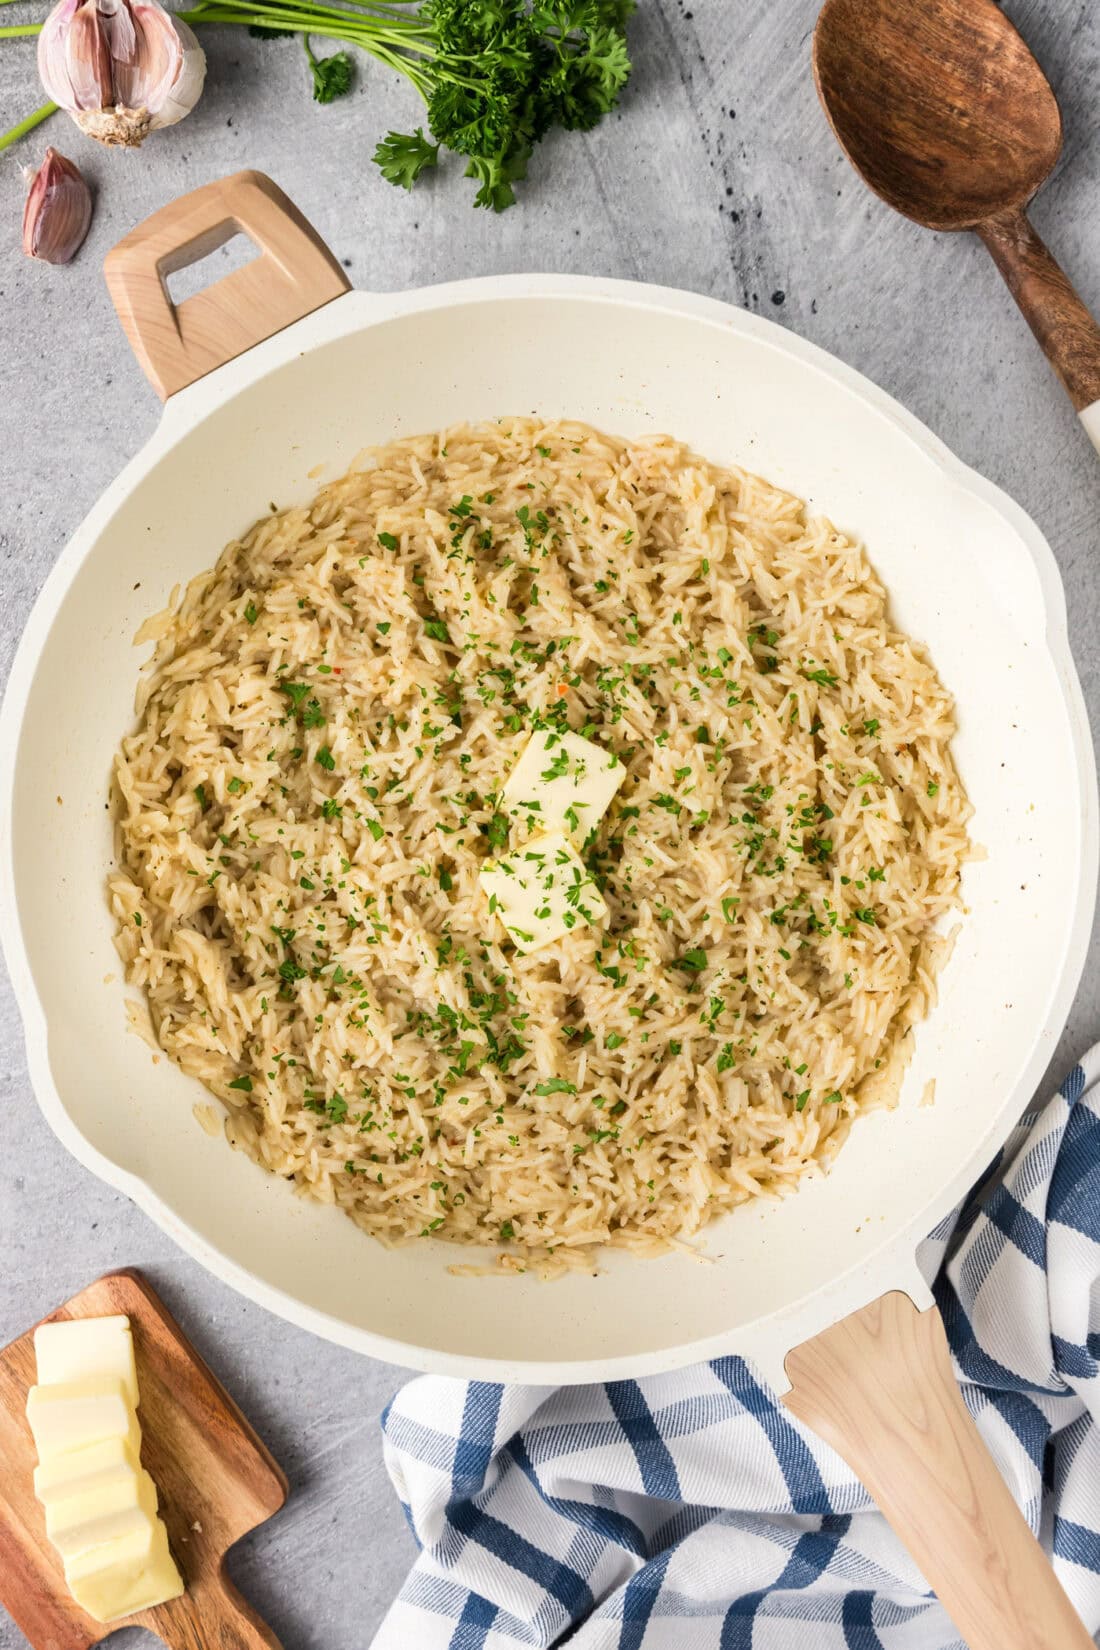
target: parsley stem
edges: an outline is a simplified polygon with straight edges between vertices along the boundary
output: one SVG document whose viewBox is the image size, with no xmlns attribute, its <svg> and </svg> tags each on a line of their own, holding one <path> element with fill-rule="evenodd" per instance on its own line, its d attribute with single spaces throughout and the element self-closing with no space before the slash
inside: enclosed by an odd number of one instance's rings
<svg viewBox="0 0 1100 1650">
<path fill-rule="evenodd" d="M 49 101 L 0 136 L 0 151 L 5 149 L 28 133 L 56 112 L 58 107 L 55 103 Z"/>
</svg>

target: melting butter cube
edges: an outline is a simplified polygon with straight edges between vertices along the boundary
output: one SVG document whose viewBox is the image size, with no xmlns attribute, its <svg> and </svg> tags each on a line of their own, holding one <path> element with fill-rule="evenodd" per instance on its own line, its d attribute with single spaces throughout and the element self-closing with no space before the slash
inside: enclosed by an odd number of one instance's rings
<svg viewBox="0 0 1100 1650">
<path fill-rule="evenodd" d="M 138 1388 L 132 1336 L 128 1317 L 120 1314 L 107 1317 L 56 1321 L 39 1326 L 34 1335 L 38 1382 L 42 1386 L 53 1386 L 95 1375 L 115 1375 L 125 1383 L 130 1403 L 136 1407 L 138 1400 Z"/>
<path fill-rule="evenodd" d="M 563 830 L 535 836 L 522 848 L 499 861 L 488 862 L 480 874 L 480 882 L 489 899 L 490 911 L 497 915 L 521 951 L 528 952 L 558 940 L 576 928 L 605 918 L 608 910 L 586 868 Z"/>
<path fill-rule="evenodd" d="M 52 1386 L 36 1385 L 28 1394 L 26 1411 L 40 1461 L 106 1438 L 130 1436 L 135 1422 L 125 1383 L 115 1374 L 89 1377 Z"/>
<path fill-rule="evenodd" d="M 165 1527 L 158 1517 L 147 1531 L 135 1532 L 119 1537 L 66 1566 L 66 1579 L 75 1601 L 97 1621 L 106 1624 L 180 1596 L 185 1589 L 169 1551 Z"/>
<path fill-rule="evenodd" d="M 132 1415 L 130 1432 L 124 1436 L 108 1438 L 48 1458 L 35 1468 L 33 1481 L 36 1497 L 47 1510 L 56 1502 L 78 1493 L 104 1490 L 135 1475 L 140 1469 L 140 1427 L 136 1417 Z"/>
<path fill-rule="evenodd" d="M 601 820 L 627 772 L 614 753 L 577 734 L 544 729 L 533 734 L 504 785 L 502 794 L 503 810 L 511 820 L 524 823 L 533 833 L 563 831 L 575 842 L 582 843 Z"/>
</svg>

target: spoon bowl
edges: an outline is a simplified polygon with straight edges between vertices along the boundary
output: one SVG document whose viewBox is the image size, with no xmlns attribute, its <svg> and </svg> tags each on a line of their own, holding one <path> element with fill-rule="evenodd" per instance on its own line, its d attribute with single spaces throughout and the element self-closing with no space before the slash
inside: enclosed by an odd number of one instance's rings
<svg viewBox="0 0 1100 1650">
<path fill-rule="evenodd" d="M 939 230 L 963 230 L 1030 200 L 1052 169 L 1062 148 L 1062 123 L 1057 101 L 1042 69 L 1018 33 L 992 0 L 940 0 L 914 5 L 911 0 L 825 0 L 814 35 L 813 66 L 819 95 L 839 144 L 869 187 L 894 209 L 925 226 Z"/>
</svg>

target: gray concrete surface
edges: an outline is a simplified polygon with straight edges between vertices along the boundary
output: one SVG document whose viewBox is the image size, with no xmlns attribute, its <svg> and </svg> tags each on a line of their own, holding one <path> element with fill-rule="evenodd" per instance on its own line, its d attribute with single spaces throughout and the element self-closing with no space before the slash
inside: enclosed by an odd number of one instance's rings
<svg viewBox="0 0 1100 1650">
<path fill-rule="evenodd" d="M 208 30 L 209 77 L 202 105 L 182 127 L 153 138 L 139 155 L 105 152 L 59 118 L 0 160 L 0 667 L 5 671 L 28 610 L 55 556 L 90 505 L 154 426 L 158 405 L 125 347 L 99 273 L 104 252 L 141 217 L 188 188 L 246 165 L 269 171 L 312 218 L 360 286 L 385 289 L 495 271 L 578 270 L 680 285 L 760 310 L 856 366 L 905 402 L 962 456 L 1017 497 L 1050 537 L 1067 585 L 1072 636 L 1095 726 L 1100 726 L 1100 463 L 980 247 L 969 239 L 928 235 L 892 215 L 864 192 L 836 150 L 814 97 L 808 62 L 816 0 L 643 0 L 632 32 L 637 71 L 621 113 L 591 135 L 546 143 L 518 208 L 499 218 L 471 210 L 469 186 L 452 165 L 409 197 L 383 183 L 368 156 L 387 127 L 415 124 L 414 95 L 392 73 L 363 62 L 354 96 L 328 109 L 313 104 L 297 44 L 253 41 L 238 30 Z M 230 1569 L 290 1650 L 351 1650 L 365 1646 L 414 1551 L 381 1466 L 377 1416 L 402 1373 L 315 1341 L 241 1300 L 180 1254 L 139 1212 L 72 1162 L 44 1125 L 29 1090 L 17 1013 L 5 983 L 0 999 L 0 1341 L 105 1269 L 126 1262 L 145 1268 L 285 1465 L 294 1489 L 287 1510 L 236 1550 Z M 1100 308 L 1100 11 L 1088 0 L 1006 0 L 1051 77 L 1065 111 L 1066 151 L 1033 216 L 1097 312 Z M 20 162 L 38 161 L 48 140 L 79 161 L 99 190 L 93 233 L 74 266 L 60 270 L 34 265 L 19 253 Z M 0 40 L 0 128 L 38 104 L 31 46 Z M 1055 1064 L 1062 1069 L 1100 1033 L 1100 956 L 1097 943 Z M 43 15 L 40 0 L 5 7 L 3 23 Z M 0 1615 L 0 1650 L 23 1645 L 21 1634 Z M 129 1629 L 114 1642 L 135 1646 L 144 1636 Z"/>
</svg>

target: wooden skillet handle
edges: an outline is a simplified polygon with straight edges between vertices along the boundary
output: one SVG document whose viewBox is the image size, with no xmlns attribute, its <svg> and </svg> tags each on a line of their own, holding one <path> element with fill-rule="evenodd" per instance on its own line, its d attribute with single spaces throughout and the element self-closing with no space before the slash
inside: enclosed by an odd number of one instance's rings
<svg viewBox="0 0 1100 1650">
<path fill-rule="evenodd" d="M 350 284 L 338 262 L 306 219 L 269 178 L 255 171 L 244 171 L 196 190 L 152 214 L 116 246 L 105 260 L 105 274 L 111 297 L 138 361 L 163 400 L 347 291 Z M 164 277 L 207 256 L 241 232 L 259 248 L 260 256 L 177 306 L 170 298 Z"/>
<path fill-rule="evenodd" d="M 1037 339 L 1060 378 L 1096 447 L 1100 450 L 1100 327 L 1021 208 L 1013 208 L 975 225 Z"/>
<path fill-rule="evenodd" d="M 828 1442 L 854 1469 L 916 1561 L 971 1650 L 1094 1650 L 1093 1642 L 1016 1505 L 965 1408 L 954 1377 L 942 1321 L 935 1307 L 920 1312 L 905 1294 L 891 1292 L 789 1352 L 784 1366 L 793 1388 L 782 1400 L 798 1418 Z"/>
</svg>

